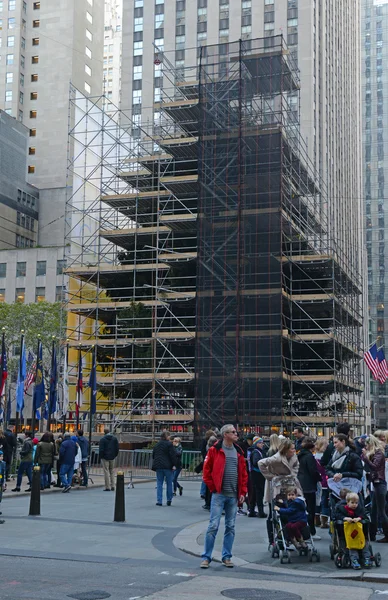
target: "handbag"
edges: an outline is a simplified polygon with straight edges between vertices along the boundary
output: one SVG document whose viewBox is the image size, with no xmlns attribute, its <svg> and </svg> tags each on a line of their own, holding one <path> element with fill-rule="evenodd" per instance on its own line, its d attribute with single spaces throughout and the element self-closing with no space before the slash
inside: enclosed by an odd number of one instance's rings
<svg viewBox="0 0 388 600">
<path fill-rule="evenodd" d="M 361 522 L 354 523 L 345 521 L 344 524 L 344 530 L 346 545 L 347 548 L 351 550 L 362 550 L 365 546 L 365 536 L 363 531 L 363 527 Z"/>
<path fill-rule="evenodd" d="M 198 474 L 202 472 L 203 468 L 203 466 L 204 462 L 202 460 L 202 462 L 195 466 L 194 471 Z"/>
</svg>

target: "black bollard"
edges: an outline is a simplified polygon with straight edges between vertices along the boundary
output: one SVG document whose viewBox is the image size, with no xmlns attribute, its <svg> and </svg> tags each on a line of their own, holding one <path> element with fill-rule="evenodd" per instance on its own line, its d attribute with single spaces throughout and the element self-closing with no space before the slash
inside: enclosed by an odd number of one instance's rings
<svg viewBox="0 0 388 600">
<path fill-rule="evenodd" d="M 29 516 L 40 516 L 40 492 L 41 486 L 40 467 L 36 465 L 33 469 L 32 480 L 30 501 Z"/>
<path fill-rule="evenodd" d="M 116 487 L 115 502 L 114 522 L 125 522 L 125 503 L 124 480 L 124 472 L 118 472 L 117 475 Z"/>
</svg>

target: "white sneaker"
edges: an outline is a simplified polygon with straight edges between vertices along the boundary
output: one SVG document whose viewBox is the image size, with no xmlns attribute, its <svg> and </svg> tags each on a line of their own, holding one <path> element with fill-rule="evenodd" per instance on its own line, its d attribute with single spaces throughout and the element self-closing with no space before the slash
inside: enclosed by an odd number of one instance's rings
<svg viewBox="0 0 388 600">
<path fill-rule="evenodd" d="M 312 539 L 317 541 L 322 540 L 322 537 L 316 534 L 312 536 Z"/>
</svg>

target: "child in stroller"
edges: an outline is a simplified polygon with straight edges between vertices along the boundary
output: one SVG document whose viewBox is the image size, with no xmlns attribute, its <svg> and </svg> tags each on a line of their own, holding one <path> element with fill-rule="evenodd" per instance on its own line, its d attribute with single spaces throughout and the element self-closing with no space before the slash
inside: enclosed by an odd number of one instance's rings
<svg viewBox="0 0 388 600">
<path fill-rule="evenodd" d="M 366 520 L 365 512 L 357 493 L 351 492 L 346 495 L 346 499 L 339 502 L 335 508 L 335 519 L 336 525 L 347 523 L 360 523 Z M 365 541 L 365 537 L 361 529 L 358 532 L 355 528 L 349 539 L 351 545 L 347 544 L 352 569 L 358 570 L 362 568 L 359 561 L 359 552 L 360 554 L 365 568 L 369 568 L 372 566 L 371 561 L 371 554 L 369 542 Z M 360 535 L 362 536 L 363 547 L 358 549 L 355 548 L 351 540 Z"/>
<path fill-rule="evenodd" d="M 287 522 L 285 526 L 286 531 L 290 540 L 294 545 L 297 550 L 304 550 L 307 556 L 307 545 L 303 536 L 303 530 L 305 530 L 307 526 L 307 521 L 306 504 L 302 497 L 297 497 L 297 492 L 296 488 L 289 488 L 287 491 L 287 507 L 278 506 L 284 503 L 280 497 L 277 501 L 279 503 L 274 506 L 274 510 L 279 512 L 281 518 L 287 519 Z"/>
</svg>

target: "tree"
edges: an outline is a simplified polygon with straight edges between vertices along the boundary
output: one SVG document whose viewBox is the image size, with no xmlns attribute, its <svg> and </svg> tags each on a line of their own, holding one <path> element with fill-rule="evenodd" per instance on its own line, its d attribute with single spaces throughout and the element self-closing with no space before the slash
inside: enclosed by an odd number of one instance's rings
<svg viewBox="0 0 388 600">
<path fill-rule="evenodd" d="M 42 341 L 44 366 L 46 370 L 50 369 L 52 339 L 54 335 L 59 340 L 60 332 L 61 308 L 61 303 L 38 302 L 29 304 L 13 303 L 15 304 L 0 303 L 0 327 L 5 329 L 5 337 L 8 354 L 8 369 L 11 375 L 16 375 L 18 367 L 18 350 L 20 343 L 21 333 L 24 329 L 26 349 L 36 355 L 39 334 Z"/>
</svg>

